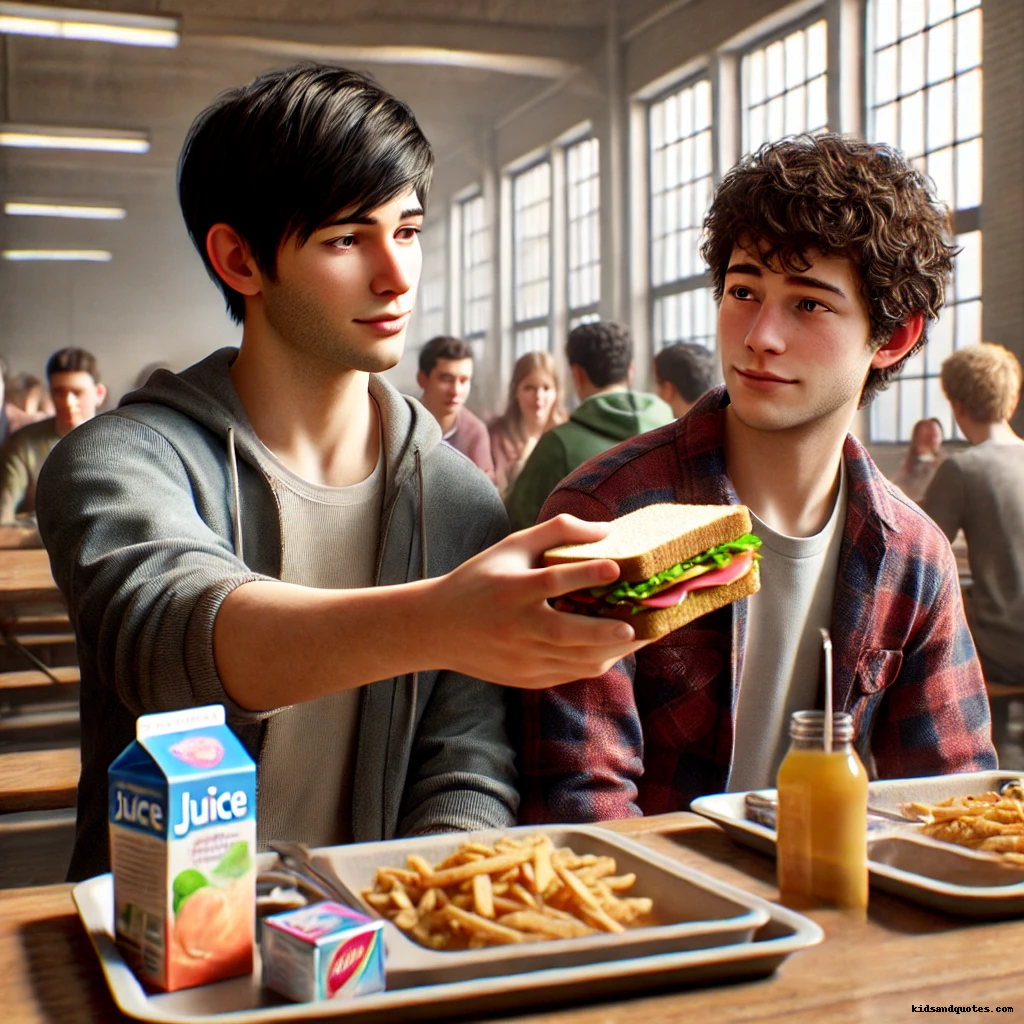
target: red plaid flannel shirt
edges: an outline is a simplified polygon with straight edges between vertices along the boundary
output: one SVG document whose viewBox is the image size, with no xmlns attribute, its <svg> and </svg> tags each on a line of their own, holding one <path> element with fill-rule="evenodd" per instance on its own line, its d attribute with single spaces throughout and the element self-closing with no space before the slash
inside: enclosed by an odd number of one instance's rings
<svg viewBox="0 0 1024 1024">
<path fill-rule="evenodd" d="M 860 758 L 880 777 L 920 776 L 996 768 L 988 703 L 981 670 L 964 615 L 955 562 L 948 541 L 934 523 L 887 482 L 859 442 L 849 435 L 844 447 L 850 492 L 832 622 L 836 709 L 853 713 Z M 521 695 L 521 821 L 594 821 L 685 809 L 696 796 L 726 790 L 732 760 L 736 703 L 746 634 L 746 599 L 692 622 L 624 659 L 603 676 Z M 739 502 L 726 472 L 722 442 L 726 394 L 722 387 L 707 394 L 685 418 L 626 442 L 585 463 L 561 483 L 542 508 L 541 521 L 566 511 L 586 520 L 608 520 L 655 502 L 718 504 Z"/>
</svg>

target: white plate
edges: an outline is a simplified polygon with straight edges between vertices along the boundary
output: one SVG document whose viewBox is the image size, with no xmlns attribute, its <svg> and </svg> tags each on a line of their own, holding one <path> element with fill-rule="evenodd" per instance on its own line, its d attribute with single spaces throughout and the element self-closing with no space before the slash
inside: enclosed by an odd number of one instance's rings
<svg viewBox="0 0 1024 1024">
<path fill-rule="evenodd" d="M 418 958 L 420 953 L 449 958 L 457 954 L 423 950 L 406 940 L 417 958 L 392 941 L 398 930 L 388 927 L 388 979 L 391 991 L 346 1002 L 285 1004 L 259 986 L 259 964 L 253 975 L 175 993 L 147 993 L 124 962 L 113 938 L 112 878 L 106 874 L 79 884 L 72 890 L 76 905 L 98 955 L 113 998 L 122 1011 L 139 1019 L 157 1022 L 257 1022 L 333 1016 L 376 1022 L 453 1017 L 458 1015 L 505 1012 L 533 1005 L 584 1000 L 663 987 L 769 974 L 791 952 L 822 941 L 821 929 L 808 919 L 680 865 L 657 852 L 603 830 L 581 826 L 545 829 L 556 842 L 571 835 L 573 848 L 582 853 L 586 836 L 594 843 L 614 846 L 622 868 L 628 863 L 625 855 L 634 854 L 646 864 L 648 880 L 662 875 L 670 887 L 701 900 L 710 898 L 712 906 L 731 906 L 734 913 L 723 930 L 704 929 L 703 937 L 685 931 L 674 939 L 658 938 L 622 949 L 622 936 L 608 936 L 612 943 L 593 946 L 586 955 L 594 962 L 565 966 L 576 956 L 563 950 L 566 940 L 534 945 L 516 964 L 517 949 L 499 946 L 500 958 L 455 962 L 446 970 Z M 450 837 L 438 836 L 325 850 L 341 868 L 371 856 L 376 867 L 382 854 L 418 852 L 429 858 L 442 842 L 450 839 L 449 850 L 468 838 L 462 834 Z M 756 928 L 755 941 L 717 940 L 716 936 L 736 934 L 749 939 Z M 630 932 L 664 933 L 679 923 Z M 467 968 L 477 976 L 469 980 L 451 980 L 452 973 L 465 975 Z M 637 953 L 654 947 L 662 950 L 650 956 Z M 504 830 L 534 833 L 536 829 Z"/>
<path fill-rule="evenodd" d="M 910 827 L 897 825 L 868 836 L 868 866 L 873 886 L 946 913 L 984 918 L 1024 916 L 1024 875 L 994 863 L 990 858 L 959 846 L 927 839 Z M 992 771 L 917 778 L 881 780 L 869 783 L 869 802 L 872 807 L 897 812 L 901 803 L 916 801 L 932 803 L 951 797 L 982 793 L 1022 777 L 1020 772 Z M 744 791 L 703 796 L 693 801 L 690 809 L 716 822 L 737 841 L 774 857 L 776 830 L 746 819 Z M 761 794 L 775 799 L 775 790 L 760 790 Z"/>
</svg>

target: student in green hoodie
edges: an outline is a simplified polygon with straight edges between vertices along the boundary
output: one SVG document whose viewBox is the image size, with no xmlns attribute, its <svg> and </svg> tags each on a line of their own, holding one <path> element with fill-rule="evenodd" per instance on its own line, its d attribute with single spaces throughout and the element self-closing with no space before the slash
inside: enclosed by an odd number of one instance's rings
<svg viewBox="0 0 1024 1024">
<path fill-rule="evenodd" d="M 632 337 L 626 326 L 610 321 L 600 321 L 578 325 L 568 336 L 566 352 L 575 391 L 581 403 L 567 422 L 545 433 L 524 467 L 506 503 L 513 531 L 533 526 L 544 502 L 561 480 L 585 461 L 637 435 L 672 422 L 674 416 L 671 407 L 655 395 L 629 390 L 634 368 Z"/>
</svg>

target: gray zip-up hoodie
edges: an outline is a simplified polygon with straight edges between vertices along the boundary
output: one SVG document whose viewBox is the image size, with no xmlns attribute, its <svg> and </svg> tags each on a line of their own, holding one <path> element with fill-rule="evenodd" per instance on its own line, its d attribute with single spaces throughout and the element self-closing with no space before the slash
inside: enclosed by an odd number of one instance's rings
<svg viewBox="0 0 1024 1024">
<path fill-rule="evenodd" d="M 61 441 L 45 464 L 38 485 L 38 525 L 75 631 L 81 670 L 82 773 L 79 786 L 77 837 L 68 878 L 77 880 L 108 869 L 106 770 L 132 738 L 137 715 L 213 703 L 225 705 L 229 722 L 258 764 L 268 712 L 249 712 L 231 702 L 216 671 L 212 629 L 221 602 L 236 586 L 280 575 L 283 527 L 274 490 L 254 455 L 259 446 L 228 375 L 236 349 L 221 350 L 179 375 L 157 370 L 144 388 L 123 398 L 120 408 L 84 424 Z M 514 823 L 517 802 L 513 756 L 505 730 L 505 697 L 502 688 L 450 672 L 429 671 L 363 686 L 353 792 L 352 831 L 357 842 L 419 832 L 498 827 Z M 382 377 L 370 376 L 370 392 L 382 412 L 386 462 L 386 481 L 377 568 L 379 586 L 445 574 L 507 533 L 507 520 L 494 486 L 462 455 L 441 441 L 439 425 L 418 402 L 400 395 Z"/>
</svg>

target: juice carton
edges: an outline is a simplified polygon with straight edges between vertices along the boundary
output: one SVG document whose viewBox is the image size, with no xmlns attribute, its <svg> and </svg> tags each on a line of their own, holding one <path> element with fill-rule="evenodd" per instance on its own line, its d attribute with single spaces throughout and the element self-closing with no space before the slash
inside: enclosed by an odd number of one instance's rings
<svg viewBox="0 0 1024 1024">
<path fill-rule="evenodd" d="M 264 985 L 289 998 L 299 1001 L 345 998 L 383 991 L 385 987 L 383 932 L 383 921 L 366 916 L 335 902 L 321 902 L 314 905 L 268 917 L 263 920 L 261 947 Z"/>
<path fill-rule="evenodd" d="M 139 717 L 136 738 L 115 760 L 108 771 L 110 856 L 114 882 L 116 935 L 123 952 L 142 980 L 170 992 L 253 971 L 256 869 L 255 764 L 225 723 L 224 708 L 218 705 Z"/>
</svg>

